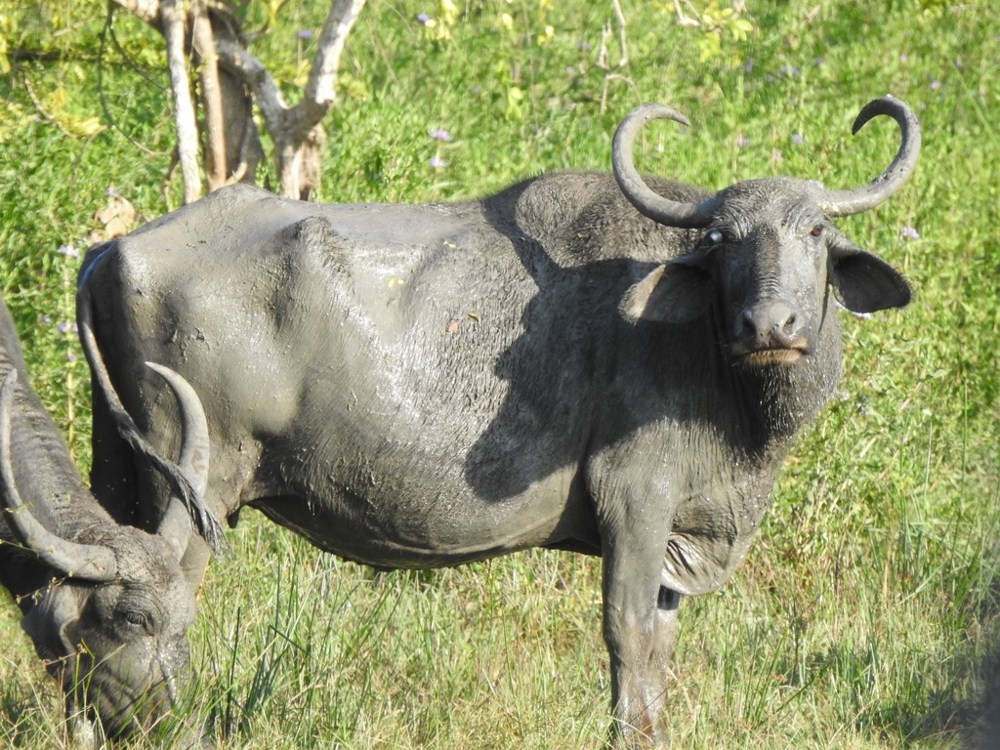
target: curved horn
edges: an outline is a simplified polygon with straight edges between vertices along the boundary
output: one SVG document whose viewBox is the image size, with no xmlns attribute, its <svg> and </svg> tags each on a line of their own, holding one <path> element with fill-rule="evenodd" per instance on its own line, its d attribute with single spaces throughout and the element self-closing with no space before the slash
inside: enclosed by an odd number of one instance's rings
<svg viewBox="0 0 1000 750">
<path fill-rule="evenodd" d="M 95 582 L 105 582 L 113 580 L 116 575 L 116 561 L 113 551 L 106 546 L 81 544 L 66 540 L 47 530 L 35 517 L 22 500 L 16 486 L 11 457 L 12 405 L 17 377 L 17 369 L 12 369 L 6 376 L 0 388 L 0 489 L 6 509 L 6 518 L 11 530 L 20 541 L 53 568 L 67 576 Z"/>
<path fill-rule="evenodd" d="M 78 328 L 82 347 L 96 384 L 104 395 L 111 415 L 122 438 L 138 453 L 146 457 L 163 475 L 188 509 L 195 524 L 213 550 L 218 551 L 223 539 L 221 525 L 203 503 L 199 493 L 191 486 L 189 477 L 176 465 L 158 454 L 144 437 L 124 407 L 111 381 L 109 373 L 101 355 L 92 326 L 90 288 L 85 277 L 81 276 L 78 286 L 77 303 Z M 83 271 L 84 276 L 94 271 L 93 266 Z"/>
<path fill-rule="evenodd" d="M 178 467 L 190 483 L 199 506 L 203 506 L 203 497 L 208 481 L 209 451 L 209 434 L 207 420 L 202 404 L 193 387 L 180 375 L 167 367 L 151 362 L 146 362 L 147 366 L 164 378 L 176 397 L 180 410 L 183 427 L 182 445 Z M 181 559 L 187 549 L 189 538 L 193 530 L 191 514 L 180 496 L 172 493 L 158 532 L 169 541 Z"/>
<path fill-rule="evenodd" d="M 202 403 L 194 389 L 187 380 L 170 368 L 151 362 L 145 362 L 148 367 L 159 374 L 168 384 L 176 397 L 180 409 L 183 426 L 182 446 L 179 465 L 198 496 L 202 495 L 207 487 L 209 458 L 209 433 L 207 420 Z"/>
<path fill-rule="evenodd" d="M 715 197 L 696 203 L 677 202 L 655 193 L 644 181 L 634 166 L 632 147 L 637 134 L 646 124 L 656 119 L 669 119 L 687 126 L 691 125 L 686 117 L 670 106 L 659 104 L 646 104 L 635 109 L 623 119 L 614 136 L 612 146 L 612 166 L 615 178 L 625 197 L 644 215 L 663 225 L 684 228 L 697 228 L 705 226 L 709 221 L 718 201 Z"/>
<path fill-rule="evenodd" d="M 859 113 L 852 128 L 852 134 L 856 134 L 870 120 L 879 115 L 891 116 L 901 128 L 901 145 L 893 161 L 885 171 L 866 186 L 849 190 L 826 191 L 819 206 L 829 218 L 858 214 L 869 210 L 885 201 L 902 187 L 915 169 L 919 156 L 921 141 L 920 126 L 915 114 L 905 103 L 890 95 L 869 102 Z"/>
</svg>

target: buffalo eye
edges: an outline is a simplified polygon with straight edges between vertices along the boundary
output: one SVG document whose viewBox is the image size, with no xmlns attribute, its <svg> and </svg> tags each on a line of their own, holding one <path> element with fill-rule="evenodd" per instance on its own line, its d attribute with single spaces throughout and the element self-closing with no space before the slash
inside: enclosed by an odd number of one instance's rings
<svg viewBox="0 0 1000 750">
<path fill-rule="evenodd" d="M 151 623 L 147 614 L 137 610 L 126 610 L 120 613 L 121 619 L 133 628 L 139 628 L 148 632 L 151 628 Z"/>
<path fill-rule="evenodd" d="M 819 237 L 823 233 L 823 229 L 822 225 L 816 225 L 810 230 L 810 235 L 814 237 Z"/>
<path fill-rule="evenodd" d="M 714 229 L 709 232 L 706 236 L 707 239 L 711 244 L 716 245 L 722 243 L 724 236 L 720 230 Z"/>
</svg>

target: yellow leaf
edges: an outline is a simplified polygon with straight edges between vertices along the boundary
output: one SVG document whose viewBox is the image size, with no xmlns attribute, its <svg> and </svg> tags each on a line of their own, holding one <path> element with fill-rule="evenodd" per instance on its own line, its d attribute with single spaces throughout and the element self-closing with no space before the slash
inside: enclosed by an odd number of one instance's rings
<svg viewBox="0 0 1000 750">
<path fill-rule="evenodd" d="M 71 133 L 78 136 L 89 137 L 98 133 L 104 128 L 99 119 L 95 117 L 69 117 L 62 118 L 62 122 Z"/>
<path fill-rule="evenodd" d="M 293 81 L 297 86 L 304 87 L 308 81 L 311 64 L 310 60 L 303 59 L 298 62 Z"/>
<path fill-rule="evenodd" d="M 47 107 L 50 111 L 55 112 L 64 109 L 68 101 L 68 95 L 65 89 L 61 86 L 60 86 L 49 94 L 46 98 Z"/>
</svg>

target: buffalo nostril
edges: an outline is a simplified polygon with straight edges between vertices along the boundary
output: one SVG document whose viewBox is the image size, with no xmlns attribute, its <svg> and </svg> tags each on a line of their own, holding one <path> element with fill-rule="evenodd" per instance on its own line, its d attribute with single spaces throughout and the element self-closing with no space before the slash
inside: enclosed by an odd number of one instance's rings
<svg viewBox="0 0 1000 750">
<path fill-rule="evenodd" d="M 735 328 L 736 337 L 748 342 L 753 342 L 753 346 L 759 348 L 784 347 L 793 346 L 802 332 L 802 323 L 797 312 L 789 306 L 779 302 L 770 302 L 744 308 L 737 317 Z"/>
<path fill-rule="evenodd" d="M 770 330 L 777 333 L 789 334 L 793 332 L 796 325 L 796 315 L 794 311 L 786 305 L 779 303 L 774 303 L 768 307 L 766 312 Z"/>
</svg>

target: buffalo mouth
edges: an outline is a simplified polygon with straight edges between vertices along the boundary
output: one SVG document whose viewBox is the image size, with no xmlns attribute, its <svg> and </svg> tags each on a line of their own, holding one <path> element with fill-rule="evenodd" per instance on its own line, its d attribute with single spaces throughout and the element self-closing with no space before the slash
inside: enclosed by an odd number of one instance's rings
<svg viewBox="0 0 1000 750">
<path fill-rule="evenodd" d="M 159 724 L 170 712 L 173 707 L 164 684 L 155 685 L 140 691 L 135 691 L 120 683 L 114 684 L 110 682 L 99 686 L 91 685 L 87 692 L 87 704 L 93 707 L 100 718 L 104 731 L 109 737 L 126 738 L 147 733 Z"/>
<path fill-rule="evenodd" d="M 92 719 L 94 714 L 99 718 L 103 731 L 108 737 L 125 738 L 146 732 L 158 724 L 173 707 L 168 680 L 162 680 L 137 686 L 115 674 L 95 667 L 81 676 L 78 672 L 80 662 L 64 660 L 56 668 L 54 675 L 67 695 L 72 694 L 78 706 L 85 706 Z"/>
<path fill-rule="evenodd" d="M 780 348 L 768 348 L 758 349 L 736 353 L 737 359 L 740 363 L 754 367 L 777 366 L 790 366 L 800 361 L 806 354 L 805 349 L 794 347 L 782 347 Z"/>
</svg>

